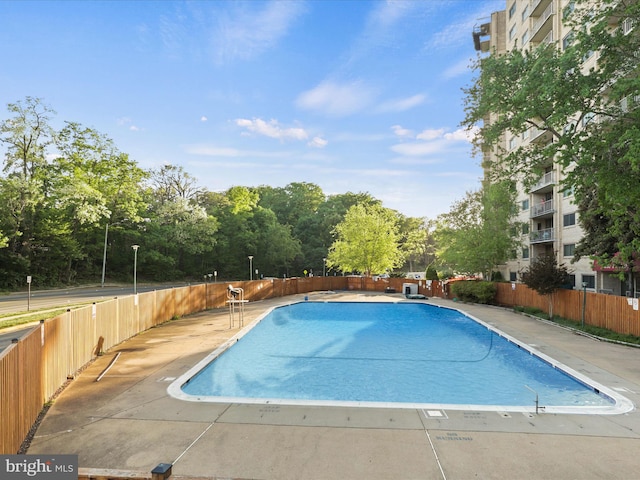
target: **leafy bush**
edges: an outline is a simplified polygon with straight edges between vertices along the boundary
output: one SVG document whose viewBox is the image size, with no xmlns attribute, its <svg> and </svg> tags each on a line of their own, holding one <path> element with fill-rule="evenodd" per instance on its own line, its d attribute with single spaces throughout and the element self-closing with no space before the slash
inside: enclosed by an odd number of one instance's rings
<svg viewBox="0 0 640 480">
<path fill-rule="evenodd" d="M 430 266 L 426 269 L 425 278 L 428 280 L 439 280 L 438 274 L 436 270 L 436 269 L 431 266 Z"/>
<path fill-rule="evenodd" d="M 460 300 L 466 302 L 484 304 L 493 303 L 496 292 L 496 285 L 492 282 L 471 280 L 473 281 L 459 281 L 452 284 L 451 290 L 454 296 Z"/>
</svg>

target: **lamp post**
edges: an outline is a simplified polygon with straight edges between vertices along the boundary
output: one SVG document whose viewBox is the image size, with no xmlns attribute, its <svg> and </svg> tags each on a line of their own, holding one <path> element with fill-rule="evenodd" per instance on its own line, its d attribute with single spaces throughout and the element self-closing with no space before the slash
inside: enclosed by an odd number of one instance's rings
<svg viewBox="0 0 640 480">
<path fill-rule="evenodd" d="M 587 282 L 582 282 L 583 292 L 583 304 L 582 309 L 581 326 L 583 330 L 584 328 L 585 319 L 586 301 L 586 292 Z"/>
<path fill-rule="evenodd" d="M 214 283 L 217 283 L 217 278 L 218 272 L 216 271 L 213 272 L 214 278 Z"/>
<path fill-rule="evenodd" d="M 254 279 L 253 278 L 253 267 L 252 263 L 253 257 L 254 256 L 250 255 L 248 257 L 250 265 L 250 280 Z"/>
<path fill-rule="evenodd" d="M 137 295 L 137 254 L 139 247 L 139 245 L 135 244 L 137 245 L 132 245 L 132 249 L 134 250 L 134 295 Z"/>
<path fill-rule="evenodd" d="M 101 284 L 101 288 L 104 288 L 105 280 L 106 266 L 107 250 L 108 236 L 108 232 L 110 224 L 107 222 L 105 229 L 104 247 L 103 252 L 103 260 L 102 271 Z M 117 225 L 123 223 L 127 219 L 114 223 L 110 225 Z"/>
<path fill-rule="evenodd" d="M 325 256 L 323 259 L 323 277 L 326 276 L 326 263 L 327 259 Z"/>
</svg>

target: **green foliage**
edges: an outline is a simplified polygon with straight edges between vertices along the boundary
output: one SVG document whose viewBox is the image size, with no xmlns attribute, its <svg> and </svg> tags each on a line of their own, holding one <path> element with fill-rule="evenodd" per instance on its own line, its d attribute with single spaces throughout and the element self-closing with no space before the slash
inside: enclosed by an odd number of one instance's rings
<svg viewBox="0 0 640 480">
<path fill-rule="evenodd" d="M 252 256 L 252 269 L 265 276 L 301 276 L 306 269 L 318 275 L 323 271 L 337 227 L 353 205 L 372 207 L 384 221 L 377 226 L 383 233 L 374 250 L 382 248 L 386 254 L 381 258 L 371 256 L 365 267 L 380 271 L 399 264 L 401 257 L 396 246 L 401 243 L 406 251 L 415 251 L 421 239 L 421 220 L 403 217 L 381 206 L 381 202 L 367 193 L 349 193 L 326 196 L 318 185 L 306 182 L 292 183 L 282 188 L 233 186 L 225 192 L 211 192 L 195 184 L 196 180 L 180 166 L 167 164 L 157 170 L 144 171 L 106 135 L 75 122 L 65 122 L 61 130 L 55 131 L 49 123 L 54 112 L 39 99 L 29 97 L 8 105 L 9 118 L 0 122 L 0 141 L 3 146 L 3 169 L 0 175 L 0 289 L 16 289 L 24 286 L 26 275 L 32 275 L 34 288 L 100 281 L 104 265 L 105 280 L 132 281 L 133 244 L 140 245 L 137 257 L 137 273 L 140 281 L 202 280 L 204 274 L 218 272 L 218 280 L 250 278 L 248 255 Z M 382 247 L 385 242 L 395 247 Z"/>
<path fill-rule="evenodd" d="M 485 185 L 481 191 L 468 192 L 462 200 L 454 204 L 449 212 L 440 216 L 435 232 L 438 248 L 438 257 L 441 264 L 458 273 L 469 274 L 482 273 L 485 278 L 490 278 L 491 271 L 509 258 L 510 254 L 519 244 L 518 230 L 515 218 L 513 185 L 508 181 Z"/>
<path fill-rule="evenodd" d="M 483 281 L 475 281 L 457 281 L 451 284 L 451 291 L 455 298 L 465 302 L 484 304 L 490 304 L 494 302 L 496 291 L 496 286 L 493 282 Z"/>
<path fill-rule="evenodd" d="M 614 257 L 623 266 L 631 265 L 634 254 L 640 251 L 640 191 L 637 187 L 640 176 L 640 105 L 638 101 L 640 57 L 637 53 L 640 49 L 640 1 L 576 0 L 574 10 L 562 19 L 573 32 L 574 42 L 561 49 L 554 43 L 524 50 L 517 49 L 479 59 L 476 64 L 478 75 L 474 83 L 466 90 L 464 126 L 470 129 L 480 128 L 475 140 L 475 148 L 493 151 L 498 159 L 486 166 L 486 177 L 492 180 L 507 178 L 518 179 L 526 184 L 537 179 L 552 157 L 564 169 L 567 176 L 564 187 L 573 189 L 581 214 L 579 218 L 585 234 L 577 251 L 578 256 L 590 256 L 607 265 Z M 510 151 L 504 149 L 505 140 L 522 134 L 532 128 L 541 133 L 537 142 L 525 143 Z M 630 22 L 633 32 L 624 32 L 622 21 Z"/>
<path fill-rule="evenodd" d="M 436 270 L 433 266 L 430 265 L 426 270 L 425 276 L 426 280 L 439 280 L 439 278 L 438 274 Z"/>
<path fill-rule="evenodd" d="M 398 233 L 395 215 L 392 211 L 377 205 L 365 205 L 359 204 L 350 208 L 345 216 L 344 220 L 335 227 L 336 240 L 330 248 L 327 259 L 327 266 L 347 272 L 358 272 L 367 275 L 378 272 L 384 272 L 398 266 L 402 260 L 402 256 L 398 246 Z"/>
<path fill-rule="evenodd" d="M 569 282 L 569 275 L 567 267 L 563 264 L 558 265 L 554 254 L 547 254 L 536 258 L 532 261 L 529 267 L 522 274 L 522 281 L 530 288 L 534 290 L 538 293 L 549 297 L 549 318 L 553 318 L 553 305 L 552 296 L 555 291 L 566 286 Z"/>
</svg>

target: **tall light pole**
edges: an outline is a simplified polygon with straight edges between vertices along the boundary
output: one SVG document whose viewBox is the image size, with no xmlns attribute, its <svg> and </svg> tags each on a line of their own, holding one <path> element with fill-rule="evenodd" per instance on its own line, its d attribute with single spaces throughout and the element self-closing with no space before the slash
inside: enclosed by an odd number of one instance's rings
<svg viewBox="0 0 640 480">
<path fill-rule="evenodd" d="M 250 280 L 254 279 L 253 278 L 253 268 L 252 263 L 253 257 L 254 256 L 250 255 L 248 257 L 250 265 Z"/>
<path fill-rule="evenodd" d="M 323 259 L 323 277 L 326 276 L 326 263 L 327 259 L 325 256 Z"/>
<path fill-rule="evenodd" d="M 137 254 L 139 247 L 139 245 L 135 244 L 137 245 L 132 245 L 132 249 L 134 250 L 134 295 L 137 295 Z"/>
<path fill-rule="evenodd" d="M 104 288 L 105 279 L 106 265 L 107 245 L 108 233 L 109 223 L 107 222 L 105 229 L 104 247 L 103 256 L 102 274 L 101 281 L 101 288 Z"/>
</svg>

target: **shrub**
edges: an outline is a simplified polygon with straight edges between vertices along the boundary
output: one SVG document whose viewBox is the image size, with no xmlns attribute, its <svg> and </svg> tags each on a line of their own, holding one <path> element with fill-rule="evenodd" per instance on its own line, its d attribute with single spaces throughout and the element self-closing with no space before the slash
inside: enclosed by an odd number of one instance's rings
<svg viewBox="0 0 640 480">
<path fill-rule="evenodd" d="M 485 304 L 493 303 L 496 292 L 496 285 L 492 282 L 471 280 L 473 281 L 459 281 L 452 284 L 451 290 L 454 296 L 460 300 L 465 302 Z"/>
</svg>

